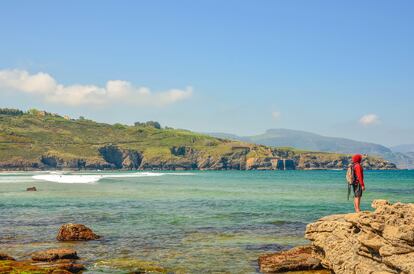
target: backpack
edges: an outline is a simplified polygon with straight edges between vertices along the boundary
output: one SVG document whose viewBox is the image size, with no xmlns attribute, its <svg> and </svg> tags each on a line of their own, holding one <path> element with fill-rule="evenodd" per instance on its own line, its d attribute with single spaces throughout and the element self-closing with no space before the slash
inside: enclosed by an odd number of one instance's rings
<svg viewBox="0 0 414 274">
<path fill-rule="evenodd" d="M 356 184 L 357 178 L 356 180 L 356 175 L 354 169 L 354 164 L 350 164 L 347 169 L 346 175 L 346 179 L 348 187 L 348 201 L 350 196 L 351 190 L 351 186 Z"/>
<path fill-rule="evenodd" d="M 350 186 L 351 185 L 352 185 L 356 183 L 356 175 L 354 169 L 354 164 L 350 164 L 347 169 L 346 176 L 346 180 Z"/>
</svg>

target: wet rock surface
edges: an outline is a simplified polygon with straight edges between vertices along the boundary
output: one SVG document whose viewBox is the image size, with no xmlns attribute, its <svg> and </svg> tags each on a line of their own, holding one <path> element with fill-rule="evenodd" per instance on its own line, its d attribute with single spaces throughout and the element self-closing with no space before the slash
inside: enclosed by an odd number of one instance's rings
<svg viewBox="0 0 414 274">
<path fill-rule="evenodd" d="M 50 250 L 39 251 L 32 254 L 32 260 L 17 261 L 6 254 L 0 253 L 2 259 L 0 259 L 0 273 L 14 273 L 53 274 L 62 274 L 79 273 L 86 269 L 84 265 L 76 261 L 79 259 L 75 250 L 69 249 L 48 249 Z"/>
<path fill-rule="evenodd" d="M 61 259 L 79 259 L 79 258 L 76 251 L 72 249 L 48 249 L 50 250 L 40 251 L 36 252 L 32 254 L 32 260 L 35 261 L 55 261 Z"/>
<path fill-rule="evenodd" d="M 301 246 L 285 251 L 260 256 L 258 261 L 261 272 L 266 273 L 282 273 L 292 271 L 319 270 L 323 269 L 321 264 L 321 260 L 313 256 L 313 247 L 309 245 L 307 246 Z"/>
<path fill-rule="evenodd" d="M 10 260 L 14 261 L 15 259 L 7 254 L 2 252 L 0 252 L 0 260 Z"/>
<path fill-rule="evenodd" d="M 71 260 L 55 260 L 57 261 L 50 262 L 32 263 L 32 265 L 38 267 L 42 269 L 53 269 L 53 274 L 56 274 L 56 272 L 61 273 L 78 273 L 86 269 L 84 265 L 76 262 L 77 261 Z"/>
<path fill-rule="evenodd" d="M 101 238 L 100 236 L 96 234 L 88 227 L 82 224 L 76 224 L 68 223 L 70 224 L 66 224 L 62 225 L 60 229 L 56 238 L 59 241 L 83 241 L 96 240 Z"/>
<path fill-rule="evenodd" d="M 365 212 L 334 215 L 325 217 L 307 226 L 305 237 L 311 241 L 316 251 L 315 256 L 320 259 L 323 265 L 337 273 L 349 274 L 354 273 L 414 273 L 414 204 L 407 204 L 399 203 L 391 204 L 384 200 L 376 200 L 371 204 L 375 208 L 375 212 Z"/>
</svg>

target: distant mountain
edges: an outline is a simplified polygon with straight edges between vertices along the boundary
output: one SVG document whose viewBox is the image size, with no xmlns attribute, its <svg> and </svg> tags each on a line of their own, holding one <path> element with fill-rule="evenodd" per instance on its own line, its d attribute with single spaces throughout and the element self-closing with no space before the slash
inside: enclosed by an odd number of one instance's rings
<svg viewBox="0 0 414 274">
<path fill-rule="evenodd" d="M 382 155 L 386 153 L 392 153 L 391 149 L 378 144 L 356 141 L 349 139 L 332 137 L 328 137 L 308 132 L 296 130 L 284 129 L 268 129 L 265 133 L 251 136 L 238 136 L 233 134 L 219 133 L 211 133 L 209 134 L 215 137 L 246 141 L 270 146 L 281 147 L 292 147 L 300 149 L 318 151 L 345 153 L 358 153 Z"/>
<path fill-rule="evenodd" d="M 238 135 L 227 133 L 215 132 L 211 132 L 213 133 L 206 133 L 206 134 L 217 138 L 233 140 L 242 141 L 248 141 L 249 139 L 249 137 L 238 136 Z"/>
<path fill-rule="evenodd" d="M 406 153 L 413 152 L 414 154 L 414 144 L 403 144 L 405 145 L 400 145 L 392 147 L 391 148 L 392 151 L 397 152 Z"/>
<path fill-rule="evenodd" d="M 299 149 L 317 151 L 343 153 L 348 154 L 359 153 L 380 156 L 387 160 L 397 164 L 398 168 L 414 168 L 414 157 L 398 151 L 394 151 L 389 148 L 379 144 L 357 141 L 350 139 L 324 136 L 304 131 L 285 129 L 268 129 L 265 133 L 251 136 L 238 136 L 233 134 L 219 133 L 210 133 L 210 135 L 221 138 L 225 138 L 235 140 L 239 140 L 268 146 L 281 147 L 291 147 Z M 399 148 L 402 150 L 407 147 Z"/>
</svg>

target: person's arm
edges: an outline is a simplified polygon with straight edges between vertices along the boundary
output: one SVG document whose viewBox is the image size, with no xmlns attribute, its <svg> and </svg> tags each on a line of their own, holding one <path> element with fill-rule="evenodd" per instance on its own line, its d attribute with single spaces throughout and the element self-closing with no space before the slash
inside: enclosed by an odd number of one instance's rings
<svg viewBox="0 0 414 274">
<path fill-rule="evenodd" d="M 363 170 L 361 165 L 360 164 L 355 166 L 355 173 L 362 188 L 363 189 L 365 189 L 364 180 Z"/>
</svg>

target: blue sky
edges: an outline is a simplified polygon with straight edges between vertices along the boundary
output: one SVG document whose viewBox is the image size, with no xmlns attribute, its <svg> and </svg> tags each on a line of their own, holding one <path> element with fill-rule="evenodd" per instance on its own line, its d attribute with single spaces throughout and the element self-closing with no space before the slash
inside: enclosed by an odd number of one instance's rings
<svg viewBox="0 0 414 274">
<path fill-rule="evenodd" d="M 216 131 L 240 134 L 256 134 L 270 128 L 287 128 L 305 130 L 331 136 L 339 136 L 391 145 L 414 142 L 414 16 L 414 1 L 162 1 L 149 1 L 2 1 L 0 11 L 0 106 L 26 109 L 34 107 L 77 117 L 81 115 L 100 121 L 131 123 L 135 121 L 158 120 L 164 125 L 206 132 Z"/>
</svg>

